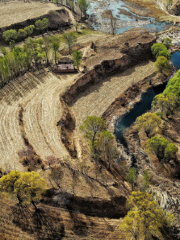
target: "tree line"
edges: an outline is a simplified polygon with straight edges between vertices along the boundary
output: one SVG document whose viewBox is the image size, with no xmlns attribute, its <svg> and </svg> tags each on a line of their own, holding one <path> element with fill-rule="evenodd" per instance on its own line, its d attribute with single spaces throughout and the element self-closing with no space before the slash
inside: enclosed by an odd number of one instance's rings
<svg viewBox="0 0 180 240">
<path fill-rule="evenodd" d="M 49 20 L 47 18 L 43 18 L 42 20 L 40 19 L 35 22 L 35 25 L 30 25 L 24 28 L 25 29 L 19 29 L 17 32 L 15 29 L 11 29 L 3 32 L 3 37 L 5 40 L 5 41 L 9 43 L 13 41 L 20 41 L 33 34 L 34 29 L 39 30 L 37 31 L 41 32 L 47 29 L 48 29 L 49 24 Z"/>
<path fill-rule="evenodd" d="M 161 132 L 159 130 L 163 127 L 162 125 L 163 121 L 171 115 L 175 114 L 180 108 L 180 69 L 174 76 L 174 77 L 170 79 L 165 89 L 162 93 L 155 96 L 152 103 L 151 108 L 151 112 L 148 112 L 137 118 L 134 126 L 138 131 L 143 130 L 147 135 L 149 139 L 148 139 L 146 147 L 148 151 L 153 152 L 157 157 L 161 161 L 165 161 L 167 162 L 176 157 L 177 148 L 174 144 L 168 141 L 168 139 L 157 135 Z M 164 44 L 160 43 L 155 43 L 151 48 L 152 52 L 156 59 L 155 65 L 162 74 L 166 74 L 169 73 L 169 65 L 168 61 L 170 58 L 170 53 L 168 50 L 172 44 L 170 39 L 166 38 Z"/>
<path fill-rule="evenodd" d="M 61 38 L 55 35 L 49 36 L 42 38 L 34 39 L 30 37 L 26 39 L 25 43 L 24 43 L 23 47 L 19 47 L 15 46 L 14 42 L 10 42 L 10 52 L 4 47 L 0 47 L 0 50 L 3 55 L 0 59 L 0 87 L 4 86 L 8 81 L 17 77 L 32 69 L 39 69 L 45 67 L 52 66 L 55 62 L 56 64 L 59 57 L 60 40 L 64 41 L 67 45 L 69 54 L 72 54 L 72 48 L 75 44 L 78 38 L 71 32 L 68 33 L 64 33 Z M 76 50 L 73 54 L 74 63 L 78 70 L 80 65 L 82 57 L 81 53 Z"/>
</svg>

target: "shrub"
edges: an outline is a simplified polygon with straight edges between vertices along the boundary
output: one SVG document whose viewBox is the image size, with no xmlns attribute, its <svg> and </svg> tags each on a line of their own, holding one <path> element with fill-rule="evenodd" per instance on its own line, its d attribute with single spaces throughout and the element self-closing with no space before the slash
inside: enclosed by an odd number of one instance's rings
<svg viewBox="0 0 180 240">
<path fill-rule="evenodd" d="M 155 66 L 159 72 L 164 74 L 169 73 L 170 67 L 169 69 L 169 64 L 167 58 L 163 56 L 158 56 L 158 57 L 155 63 Z"/>
<path fill-rule="evenodd" d="M 9 30 L 8 30 L 4 32 L 3 33 L 3 37 L 5 40 L 5 41 L 9 42 L 13 40 L 16 40 L 18 36 L 17 31 L 12 29 L 11 29 Z"/>
<path fill-rule="evenodd" d="M 138 117 L 135 122 L 135 128 L 139 130 L 144 130 L 146 133 L 148 137 L 150 133 L 151 134 L 155 132 L 156 130 L 160 125 L 162 121 L 161 120 L 157 115 L 156 113 L 150 113 L 148 112 L 144 114 L 143 115 Z"/>
<path fill-rule="evenodd" d="M 152 53 L 156 59 L 160 56 L 163 56 L 167 58 L 168 59 L 170 59 L 170 53 L 166 47 L 166 46 L 161 43 L 155 43 L 151 48 Z"/>
<path fill-rule="evenodd" d="M 173 143 L 169 143 L 165 149 L 164 155 L 166 160 L 168 160 L 168 161 L 173 158 L 174 158 L 175 155 L 177 151 L 177 149 Z"/>
<path fill-rule="evenodd" d="M 163 42 L 163 43 L 166 47 L 168 50 L 172 45 L 172 40 L 168 38 L 165 38 Z"/>
<path fill-rule="evenodd" d="M 164 158 L 164 151 L 168 143 L 168 140 L 163 137 L 153 136 L 155 137 L 150 137 L 152 138 L 148 139 L 147 145 L 147 148 L 152 151 L 156 154 L 158 158 Z"/>
<path fill-rule="evenodd" d="M 41 21 L 40 19 L 35 22 L 36 29 L 40 31 L 42 31 L 48 28 L 49 22 L 50 21 L 46 18 L 43 18 Z"/>
<path fill-rule="evenodd" d="M 149 150 L 154 152 L 160 160 L 164 159 L 169 161 L 169 160 L 174 158 L 177 151 L 177 149 L 173 143 L 169 143 L 167 139 L 163 137 L 153 136 L 155 137 L 150 138 L 147 143 L 147 147 Z"/>
<path fill-rule="evenodd" d="M 18 37 L 19 39 L 23 39 L 26 38 L 27 34 L 27 32 L 23 29 L 19 29 L 18 33 Z"/>
<path fill-rule="evenodd" d="M 32 35 L 33 32 L 35 27 L 34 25 L 30 25 L 24 28 L 24 29 L 26 32 L 28 36 Z"/>
</svg>

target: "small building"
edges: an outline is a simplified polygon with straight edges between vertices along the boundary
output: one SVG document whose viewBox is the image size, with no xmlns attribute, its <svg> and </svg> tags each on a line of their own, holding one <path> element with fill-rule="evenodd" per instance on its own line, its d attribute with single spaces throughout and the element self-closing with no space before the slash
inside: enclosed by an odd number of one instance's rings
<svg viewBox="0 0 180 240">
<path fill-rule="evenodd" d="M 56 73 L 76 73 L 78 72 L 74 65 L 74 60 L 71 59 L 67 57 L 63 57 L 65 58 L 62 58 L 59 60 L 57 65 L 54 71 Z"/>
</svg>

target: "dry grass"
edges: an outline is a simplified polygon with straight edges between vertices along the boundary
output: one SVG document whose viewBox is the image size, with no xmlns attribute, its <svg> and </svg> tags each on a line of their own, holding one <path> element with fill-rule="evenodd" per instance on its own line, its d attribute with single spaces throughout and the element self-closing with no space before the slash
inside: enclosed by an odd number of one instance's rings
<svg viewBox="0 0 180 240">
<path fill-rule="evenodd" d="M 58 7 L 54 4 L 53 3 L 35 2 L 34 1 L 27 3 L 25 3 L 21 1 L 16 1 L 18 2 L 14 2 L 0 3 L 0 8 L 1 12 L 0 17 L 0 27 L 3 27 L 8 26 L 15 23 L 24 21 L 28 19 L 35 18 L 48 13 L 49 11 L 54 10 L 60 9 L 60 7 Z"/>
<path fill-rule="evenodd" d="M 96 217 L 86 216 L 73 210 L 74 211 L 69 211 L 66 209 L 48 206 L 43 204 L 37 205 L 40 209 L 39 213 L 40 219 L 39 219 L 42 224 L 41 227 L 37 228 L 37 218 L 32 208 L 19 208 L 16 204 L 16 202 L 6 199 L 1 195 L 0 198 L 0 205 L 1 209 L 0 216 L 0 240 L 47 240 L 62 239 L 66 240 L 71 239 L 80 239 L 84 240 L 95 239 L 112 239 L 111 236 L 113 236 L 113 239 L 125 239 L 123 238 L 118 238 L 119 234 L 118 227 L 122 220 L 120 219 L 112 219 Z"/>
</svg>

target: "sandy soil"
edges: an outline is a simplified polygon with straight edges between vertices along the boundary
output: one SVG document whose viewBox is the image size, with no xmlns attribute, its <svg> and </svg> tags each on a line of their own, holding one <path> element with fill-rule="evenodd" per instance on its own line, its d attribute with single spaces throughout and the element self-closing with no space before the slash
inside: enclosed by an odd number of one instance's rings
<svg viewBox="0 0 180 240">
<path fill-rule="evenodd" d="M 35 2 L 25 3 L 21 1 L 20 2 L 18 1 L 19 2 L 14 2 L 0 3 L 0 12 L 1 10 L 0 19 L 0 27 L 4 27 L 15 23 L 24 21 L 28 19 L 34 18 L 48 13 L 49 11 L 54 10 L 60 9 L 60 7 L 57 7 L 55 4 L 51 3 Z"/>
</svg>

